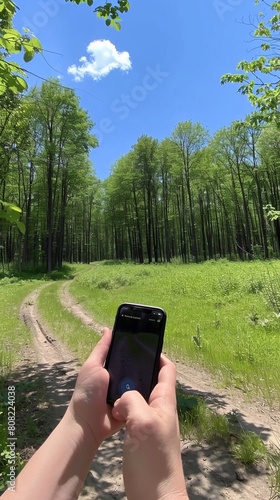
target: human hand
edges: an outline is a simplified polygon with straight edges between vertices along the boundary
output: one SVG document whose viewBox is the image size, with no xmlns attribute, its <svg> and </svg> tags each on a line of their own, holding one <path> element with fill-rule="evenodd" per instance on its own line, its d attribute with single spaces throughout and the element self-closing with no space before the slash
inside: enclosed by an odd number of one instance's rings
<svg viewBox="0 0 280 500">
<path fill-rule="evenodd" d="M 138 391 L 127 391 L 115 403 L 112 412 L 114 419 L 126 421 L 126 434 L 124 444 L 123 471 L 126 493 L 128 500 L 158 500 L 162 499 L 167 500 L 188 499 L 182 467 L 180 448 L 180 441 L 175 389 L 176 383 L 176 369 L 172 362 L 162 355 L 158 382 L 151 394 L 148 405 Z"/>
<path fill-rule="evenodd" d="M 73 395 L 70 402 L 67 412 L 68 416 L 74 417 L 75 422 L 79 423 L 85 430 L 90 432 L 94 439 L 97 449 L 105 438 L 117 432 L 123 426 L 123 422 L 116 420 L 112 415 L 112 408 L 106 403 L 106 399 L 109 381 L 109 373 L 103 366 L 110 346 L 112 333 L 109 328 L 104 328 L 102 337 L 88 358 L 83 365 L 79 373 Z"/>
</svg>

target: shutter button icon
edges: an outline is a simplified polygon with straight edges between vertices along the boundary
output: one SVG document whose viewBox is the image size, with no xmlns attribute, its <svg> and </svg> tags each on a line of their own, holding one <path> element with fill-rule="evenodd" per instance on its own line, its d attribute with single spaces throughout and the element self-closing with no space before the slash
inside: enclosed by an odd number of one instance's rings
<svg viewBox="0 0 280 500">
<path fill-rule="evenodd" d="M 122 394 L 127 391 L 131 390 L 135 390 L 135 384 L 133 380 L 129 378 L 124 378 L 120 383 L 120 390 L 121 394 Z"/>
</svg>

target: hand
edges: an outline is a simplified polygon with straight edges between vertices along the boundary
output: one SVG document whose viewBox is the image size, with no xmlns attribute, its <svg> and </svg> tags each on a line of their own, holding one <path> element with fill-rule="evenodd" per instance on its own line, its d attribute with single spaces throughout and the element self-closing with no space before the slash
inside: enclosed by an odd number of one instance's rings
<svg viewBox="0 0 280 500">
<path fill-rule="evenodd" d="M 175 389 L 176 383 L 176 368 L 166 357 L 161 356 L 161 367 L 158 379 L 158 383 L 151 394 L 148 405 L 138 391 L 127 391 L 115 403 L 112 412 L 115 419 L 126 421 L 126 433 L 124 445 L 123 473 L 127 498 L 133 500 L 157 500 L 162 499 L 167 500 L 188 499 L 186 491 L 181 459 L 179 429 L 177 414 L 176 395 Z"/>
<path fill-rule="evenodd" d="M 117 420 L 112 415 L 112 408 L 106 403 L 106 399 L 109 381 L 109 373 L 103 366 L 110 346 L 112 333 L 110 329 L 104 328 L 102 337 L 82 367 L 78 376 L 74 392 L 67 411 L 74 417 L 75 421 L 90 431 L 94 438 L 97 449 L 105 438 L 117 432 L 124 424 Z"/>
</svg>

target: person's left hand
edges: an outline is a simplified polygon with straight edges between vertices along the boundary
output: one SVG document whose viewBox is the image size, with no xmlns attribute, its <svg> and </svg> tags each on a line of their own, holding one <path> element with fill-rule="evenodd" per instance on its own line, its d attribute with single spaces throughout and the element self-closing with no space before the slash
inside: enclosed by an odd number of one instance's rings
<svg viewBox="0 0 280 500">
<path fill-rule="evenodd" d="M 125 423 L 116 420 L 112 415 L 112 408 L 106 403 L 106 399 L 109 381 L 109 373 L 103 366 L 110 346 L 112 333 L 109 328 L 104 328 L 102 337 L 88 358 L 83 365 L 78 376 L 74 392 L 67 411 L 71 413 L 75 420 L 83 427 L 90 430 L 95 440 L 97 449 L 102 441 L 107 437 L 117 432 Z"/>
</svg>

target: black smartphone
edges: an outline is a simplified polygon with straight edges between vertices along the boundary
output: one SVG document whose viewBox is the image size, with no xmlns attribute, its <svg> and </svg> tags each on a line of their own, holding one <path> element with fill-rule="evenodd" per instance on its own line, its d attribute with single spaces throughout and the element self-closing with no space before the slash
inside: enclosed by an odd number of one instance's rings
<svg viewBox="0 0 280 500">
<path fill-rule="evenodd" d="M 119 306 L 114 325 L 112 335 L 112 340 L 104 367 L 108 370 L 110 377 L 107 398 L 107 402 L 112 405 L 125 392 L 129 390 L 136 390 L 140 392 L 147 402 L 150 394 L 157 382 L 166 320 L 166 313 L 162 308 L 145 305 L 125 303 Z"/>
</svg>

